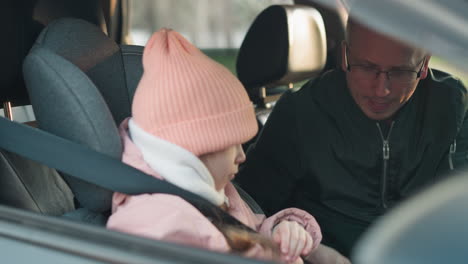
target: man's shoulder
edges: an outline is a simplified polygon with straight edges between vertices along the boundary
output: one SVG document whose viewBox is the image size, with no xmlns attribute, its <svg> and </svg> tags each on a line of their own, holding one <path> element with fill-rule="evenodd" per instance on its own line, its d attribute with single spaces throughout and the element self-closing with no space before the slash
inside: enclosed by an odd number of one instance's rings
<svg viewBox="0 0 468 264">
<path fill-rule="evenodd" d="M 460 79 L 454 76 L 453 75 L 443 71 L 435 69 L 430 69 L 428 76 L 427 86 L 428 85 L 434 88 L 442 88 L 448 90 L 446 91 L 454 92 L 452 91 L 460 92 L 466 95 L 467 91 L 467 90 L 463 83 L 460 80 Z"/>
<path fill-rule="evenodd" d="M 342 85 L 345 81 L 345 74 L 339 69 L 333 69 L 323 73 L 315 78 L 312 79 L 302 86 L 297 92 L 315 90 L 313 91 L 319 90 L 326 89 L 329 87 L 338 85 Z"/>
<path fill-rule="evenodd" d="M 331 106 L 336 105 L 336 101 L 344 96 L 345 82 L 346 82 L 345 75 L 341 70 L 330 70 L 313 79 L 310 80 L 297 90 L 290 90 L 282 96 L 275 107 L 276 112 L 281 112 L 284 116 L 286 112 L 296 116 L 307 116 L 309 117 L 315 113 L 318 113 L 322 111 L 333 111 Z"/>
<path fill-rule="evenodd" d="M 456 117 L 456 122 L 459 126 L 463 120 L 465 114 L 468 110 L 468 92 L 465 86 L 459 79 L 448 73 L 434 69 L 430 69 L 427 77 L 424 81 L 420 91 L 426 91 L 420 95 L 424 94 L 426 105 L 427 103 L 427 113 L 431 116 L 435 116 L 434 112 L 441 113 L 454 113 Z"/>
<path fill-rule="evenodd" d="M 319 100 L 320 101 L 327 100 L 327 98 L 336 96 L 337 92 L 336 89 L 340 89 L 345 83 L 345 76 L 343 72 L 338 69 L 325 72 L 318 76 L 310 80 L 301 87 L 299 89 L 293 90 L 290 93 L 291 100 L 304 101 L 310 104 L 311 100 L 315 101 Z"/>
<path fill-rule="evenodd" d="M 459 79 L 452 75 L 448 73 L 438 70 L 434 69 L 430 69 L 428 76 L 424 82 L 426 86 L 424 89 L 430 91 L 428 94 L 429 96 L 428 101 L 432 104 L 436 104 L 440 106 L 439 108 L 452 109 L 456 112 L 466 112 L 468 109 L 468 92 L 466 88 L 463 83 Z"/>
</svg>

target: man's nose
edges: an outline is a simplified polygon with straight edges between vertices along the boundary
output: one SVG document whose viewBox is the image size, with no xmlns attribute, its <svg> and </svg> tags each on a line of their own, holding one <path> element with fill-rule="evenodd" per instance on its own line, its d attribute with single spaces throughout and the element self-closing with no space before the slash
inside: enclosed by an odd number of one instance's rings
<svg viewBox="0 0 468 264">
<path fill-rule="evenodd" d="M 380 72 L 377 77 L 375 84 L 375 95 L 378 97 L 384 97 L 390 94 L 390 82 L 389 80 L 386 72 Z"/>
</svg>

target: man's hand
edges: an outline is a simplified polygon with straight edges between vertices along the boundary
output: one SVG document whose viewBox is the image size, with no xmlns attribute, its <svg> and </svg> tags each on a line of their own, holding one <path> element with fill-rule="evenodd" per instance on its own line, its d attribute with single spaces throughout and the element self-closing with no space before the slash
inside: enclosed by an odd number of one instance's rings
<svg viewBox="0 0 468 264">
<path fill-rule="evenodd" d="M 281 259 L 289 263 L 299 264 L 303 262 L 300 256 L 306 256 L 310 254 L 313 246 L 313 240 L 311 236 L 301 225 L 294 221 L 285 221 L 287 220 L 281 222 L 273 228 L 272 233 L 272 240 L 280 246 Z"/>
</svg>

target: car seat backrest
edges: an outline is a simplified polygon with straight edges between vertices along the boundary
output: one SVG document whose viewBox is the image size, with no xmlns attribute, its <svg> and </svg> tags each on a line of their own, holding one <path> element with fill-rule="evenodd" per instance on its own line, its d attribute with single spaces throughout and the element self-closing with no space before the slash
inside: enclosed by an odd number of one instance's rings
<svg viewBox="0 0 468 264">
<path fill-rule="evenodd" d="M 57 171 L 44 166 L 39 163 L 29 160 L 10 152 L 2 150 L 0 153 L 0 204 L 14 207 L 49 215 L 59 216 L 74 209 L 73 198 L 72 192 Z"/>
<path fill-rule="evenodd" d="M 101 29 L 90 23 L 83 20 L 70 18 L 64 18 L 52 22 L 41 34 L 36 41 L 36 45 L 49 49 L 58 55 L 66 59 L 75 65 L 91 79 L 102 95 L 105 99 L 110 110 L 117 124 L 130 115 L 130 109 L 132 97 L 136 86 L 135 82 L 140 79 L 142 70 L 141 59 L 131 60 L 133 54 L 141 57 L 142 51 L 142 47 L 135 46 L 131 47 L 125 46 L 122 51 L 118 44 L 104 34 Z M 124 65 L 125 61 L 131 63 L 130 65 Z"/>
<path fill-rule="evenodd" d="M 326 63 L 327 53 L 326 33 L 323 20 L 319 12 L 312 7 L 299 5 L 272 5 L 263 10 L 256 18 L 249 29 L 240 48 L 236 64 L 236 68 L 239 79 L 245 87 L 251 99 L 256 106 L 256 113 L 260 131 L 272 110 L 273 104 L 284 92 L 293 87 L 293 83 L 317 76 L 322 70 Z M 257 141 L 258 133 L 253 139 L 242 145 L 246 152 Z"/>
<path fill-rule="evenodd" d="M 85 21 L 71 18 L 63 18 L 50 23 L 39 36 L 34 47 L 26 58 L 23 69 L 27 86 L 40 128 L 62 137 L 88 146 L 95 150 L 109 155 L 120 160 L 122 148 L 116 124 L 130 115 L 131 100 L 142 71 L 141 56 L 143 47 L 136 47 L 126 46 L 122 49 L 96 26 Z M 94 212 L 103 213 L 110 209 L 112 191 L 66 176 L 68 182 L 80 205 Z"/>
<path fill-rule="evenodd" d="M 45 130 L 59 136 L 88 146 L 95 150 L 119 159 L 121 152 L 121 146 L 117 128 L 113 118 L 104 100 L 93 83 L 88 76 L 72 63 L 48 49 L 40 46 L 35 46 L 25 60 L 24 65 L 24 76 L 36 117 L 40 127 Z M 71 177 L 65 177 L 80 205 L 95 212 L 104 212 L 109 210 L 112 192 Z"/>
<path fill-rule="evenodd" d="M 120 123 L 123 119 L 131 115 L 131 100 L 143 70 L 141 60 L 143 47 L 133 46 L 120 46 L 108 37 L 96 26 L 83 20 L 70 18 L 63 18 L 55 21 L 48 25 L 37 39 L 35 46 L 26 60 L 24 66 L 24 74 L 31 99 L 40 128 L 57 135 L 88 146 L 99 152 L 107 154 L 120 160 L 122 148 L 116 124 Z M 102 213 L 109 210 L 112 192 L 74 178 L 65 176 L 80 205 L 94 212 Z"/>
<path fill-rule="evenodd" d="M 273 5 L 261 12 L 252 24 L 241 46 L 237 60 L 236 67 L 239 79 L 247 89 L 252 100 L 258 103 L 258 99 L 265 96 L 265 91 L 261 92 L 259 88 L 274 88 L 281 85 L 287 85 L 313 77 L 320 73 L 325 64 L 327 51 L 325 30 L 323 21 L 319 12 L 312 7 L 297 5 Z"/>
<path fill-rule="evenodd" d="M 125 74 L 126 87 L 128 94 L 130 104 L 128 109 L 126 110 L 125 114 L 131 115 L 131 104 L 135 91 L 143 73 L 143 68 L 142 61 L 143 51 L 144 47 L 140 46 L 130 45 L 120 45 L 123 61 L 124 70 Z"/>
</svg>

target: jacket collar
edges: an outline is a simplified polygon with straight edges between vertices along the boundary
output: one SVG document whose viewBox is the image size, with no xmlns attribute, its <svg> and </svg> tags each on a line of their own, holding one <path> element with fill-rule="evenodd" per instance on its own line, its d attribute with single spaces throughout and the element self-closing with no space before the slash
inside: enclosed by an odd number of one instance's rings
<svg viewBox="0 0 468 264">
<path fill-rule="evenodd" d="M 163 178 L 174 185 L 201 196 L 216 205 L 219 206 L 228 201 L 224 193 L 224 189 L 218 192 L 215 188 L 214 180 L 208 169 L 199 158 L 187 150 L 179 146 L 159 138 L 146 132 L 130 119 L 128 125 L 129 136 L 132 142 L 141 153 L 144 160 L 149 166 L 153 170 Z"/>
</svg>

